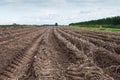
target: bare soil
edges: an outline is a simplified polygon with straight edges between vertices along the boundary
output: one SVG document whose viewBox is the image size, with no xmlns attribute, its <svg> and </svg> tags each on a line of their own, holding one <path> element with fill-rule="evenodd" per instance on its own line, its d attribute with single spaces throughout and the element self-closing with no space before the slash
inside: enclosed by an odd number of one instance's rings
<svg viewBox="0 0 120 80">
<path fill-rule="evenodd" d="M 75 29 L 63 27 L 0 27 L 0 80 L 120 80 L 120 33 L 107 32 L 99 31 L 92 31 L 80 29 Z"/>
</svg>

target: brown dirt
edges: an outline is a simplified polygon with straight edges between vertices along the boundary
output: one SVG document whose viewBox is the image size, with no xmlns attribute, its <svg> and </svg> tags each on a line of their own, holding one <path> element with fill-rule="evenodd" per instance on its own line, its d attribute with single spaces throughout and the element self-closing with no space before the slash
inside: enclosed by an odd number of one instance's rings
<svg viewBox="0 0 120 80">
<path fill-rule="evenodd" d="M 99 31 L 92 31 L 76 29 L 61 27 L 17 27 L 19 28 L 13 27 L 4 27 L 6 28 L 1 27 L 0 30 L 0 80 L 120 80 L 120 44 L 120 33 L 114 33 Z"/>
</svg>

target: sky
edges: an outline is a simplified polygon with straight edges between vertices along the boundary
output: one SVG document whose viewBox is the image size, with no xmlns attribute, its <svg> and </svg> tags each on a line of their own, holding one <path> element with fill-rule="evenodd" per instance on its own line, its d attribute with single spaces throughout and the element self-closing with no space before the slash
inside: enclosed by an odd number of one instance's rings
<svg viewBox="0 0 120 80">
<path fill-rule="evenodd" d="M 107 17 L 120 16 L 120 0 L 0 0 L 0 24 L 10 24 L 14 23 L 21 24 L 39 24 L 37 25 L 44 24 L 54 24 L 56 21 L 58 24 L 65 25 L 66 25 L 70 23 L 79 22 L 85 21 L 98 19 Z"/>
</svg>

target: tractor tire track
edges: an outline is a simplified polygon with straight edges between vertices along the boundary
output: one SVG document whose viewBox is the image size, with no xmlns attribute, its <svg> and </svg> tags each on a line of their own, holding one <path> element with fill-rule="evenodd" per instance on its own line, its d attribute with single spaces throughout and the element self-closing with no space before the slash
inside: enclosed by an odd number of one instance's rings
<svg viewBox="0 0 120 80">
<path fill-rule="evenodd" d="M 35 51 L 36 52 L 40 42 L 41 42 L 43 35 L 40 35 L 36 40 L 26 52 L 21 54 L 16 55 L 15 58 L 13 58 L 12 62 L 9 64 L 1 74 L 0 77 L 1 80 L 17 80 L 24 75 L 25 70 L 29 67 L 29 63 L 33 62 L 31 61 L 35 55 Z"/>
<path fill-rule="evenodd" d="M 9 43 L 9 42 L 13 42 L 13 41 L 19 40 L 22 36 L 27 35 L 33 33 L 39 32 L 43 30 L 39 30 L 39 29 L 34 31 L 23 32 L 24 33 L 14 36 L 13 38 L 9 38 L 1 42 L 0 42 L 0 45 L 3 45 Z M 43 29 L 44 30 L 44 29 Z"/>
<path fill-rule="evenodd" d="M 4 40 L 0 41 L 0 45 L 2 45 L 10 42 L 14 40 L 14 39 L 18 39 L 21 35 L 26 35 L 32 32 L 35 32 L 39 30 L 31 30 L 29 31 L 30 30 L 23 32 L 15 34 L 12 36 L 7 37 L 3 38 L 2 39 Z"/>
<path fill-rule="evenodd" d="M 10 42 L 3 43 L 3 48 L 0 50 L 2 54 L 0 56 L 1 58 L 6 56 L 6 58 L 0 59 L 0 61 L 3 61 L 0 67 L 1 70 L 0 75 L 0 80 L 118 80 L 120 79 L 119 74 L 120 76 L 120 71 L 119 73 L 120 68 L 119 63 L 120 65 L 119 46 L 118 42 L 119 38 L 115 38 L 115 35 L 120 35 L 118 34 L 113 34 L 110 38 L 109 42 L 107 36 L 109 36 L 108 32 L 106 36 L 102 35 L 105 32 L 101 32 L 97 34 L 97 32 L 92 31 L 88 32 L 83 30 L 71 30 L 71 28 L 50 27 L 38 28 L 38 27 L 33 29 L 31 28 L 30 30 L 26 31 L 27 29 L 22 32 L 13 34 L 10 38 L 4 37 L 4 38 Z M 4 51 L 1 50 L 5 48 L 8 48 Z M 4 61 L 7 64 L 2 65 Z M 13 39 L 10 41 L 7 39 Z M 14 50 L 13 54 L 11 51 Z M 11 46 L 13 48 L 10 48 L 10 44 Z M 10 52 L 6 50 L 11 50 Z M 8 53 L 10 53 L 8 58 Z M 80 33 L 78 32 L 81 31 Z M 90 32 L 90 37 L 89 35 Z"/>
</svg>

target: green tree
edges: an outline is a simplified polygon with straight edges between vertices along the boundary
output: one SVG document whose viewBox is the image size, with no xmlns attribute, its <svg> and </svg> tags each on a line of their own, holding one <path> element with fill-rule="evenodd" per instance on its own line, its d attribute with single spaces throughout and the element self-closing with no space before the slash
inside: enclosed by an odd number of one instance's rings
<svg viewBox="0 0 120 80">
<path fill-rule="evenodd" d="M 58 26 L 58 23 L 56 21 L 55 26 Z"/>
</svg>

